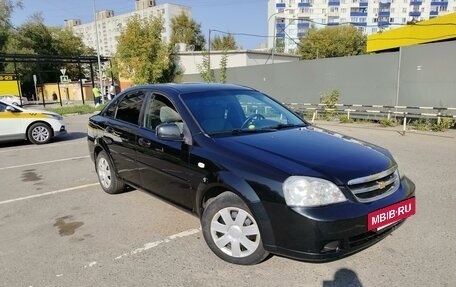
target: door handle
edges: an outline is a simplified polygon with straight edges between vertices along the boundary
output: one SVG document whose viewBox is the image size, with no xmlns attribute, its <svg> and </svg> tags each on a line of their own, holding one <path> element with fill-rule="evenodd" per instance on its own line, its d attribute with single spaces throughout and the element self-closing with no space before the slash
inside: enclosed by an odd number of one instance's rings
<svg viewBox="0 0 456 287">
<path fill-rule="evenodd" d="M 151 146 L 151 142 L 148 140 L 143 138 L 139 138 L 138 140 L 138 144 L 143 147 L 149 147 Z"/>
</svg>

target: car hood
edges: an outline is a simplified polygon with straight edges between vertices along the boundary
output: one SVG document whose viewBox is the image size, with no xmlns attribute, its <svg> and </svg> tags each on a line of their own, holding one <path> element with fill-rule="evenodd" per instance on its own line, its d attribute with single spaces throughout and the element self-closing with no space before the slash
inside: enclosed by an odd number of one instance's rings
<svg viewBox="0 0 456 287">
<path fill-rule="evenodd" d="M 291 129 L 265 133 L 241 135 L 216 139 L 217 144 L 221 145 L 234 156 L 241 157 L 246 160 L 259 162 L 282 171 L 290 175 L 304 175 L 322 177 L 341 185 L 345 184 L 352 179 L 367 176 L 381 172 L 396 165 L 395 161 L 387 150 L 382 148 L 356 139 L 311 126 L 307 127 Z"/>
</svg>

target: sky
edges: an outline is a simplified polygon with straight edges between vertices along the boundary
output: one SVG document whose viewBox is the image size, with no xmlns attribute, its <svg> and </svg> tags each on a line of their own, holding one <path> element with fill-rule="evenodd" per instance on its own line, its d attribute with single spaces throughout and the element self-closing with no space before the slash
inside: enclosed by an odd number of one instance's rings
<svg viewBox="0 0 456 287">
<path fill-rule="evenodd" d="M 267 36 L 267 0 L 176 0 L 160 1 L 156 0 L 157 5 L 167 3 L 184 5 L 190 7 L 192 12 L 192 17 L 197 23 L 201 24 L 201 30 L 207 41 L 210 29 L 212 38 L 215 35 L 224 35 L 214 30 L 232 33 L 238 45 L 244 49 L 253 49 L 258 48 L 261 43 L 267 43 L 267 38 L 261 37 L 238 35 L 234 35 L 237 33 L 250 34 L 263 36 Z M 22 0 L 24 7 L 23 9 L 17 9 L 13 15 L 11 21 L 15 26 L 19 26 L 25 22 L 34 13 L 41 12 L 44 19 L 45 24 L 49 26 L 63 26 L 64 19 L 79 19 L 84 23 L 92 22 L 94 18 L 93 15 L 93 0 Z M 114 10 L 115 15 L 119 15 L 134 10 L 134 0 L 95 0 L 96 10 Z"/>
</svg>

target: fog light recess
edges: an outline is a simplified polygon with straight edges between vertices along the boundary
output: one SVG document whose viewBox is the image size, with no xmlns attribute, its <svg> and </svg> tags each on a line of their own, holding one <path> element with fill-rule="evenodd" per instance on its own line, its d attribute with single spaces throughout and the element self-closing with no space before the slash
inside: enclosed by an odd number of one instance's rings
<svg viewBox="0 0 456 287">
<path fill-rule="evenodd" d="M 321 251 L 321 253 L 335 252 L 339 251 L 339 241 L 331 241 L 325 245 Z"/>
</svg>

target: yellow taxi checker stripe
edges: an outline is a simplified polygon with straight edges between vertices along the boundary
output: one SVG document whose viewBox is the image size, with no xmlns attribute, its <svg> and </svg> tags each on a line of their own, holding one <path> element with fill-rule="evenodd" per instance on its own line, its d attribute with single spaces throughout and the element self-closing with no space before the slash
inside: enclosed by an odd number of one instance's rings
<svg viewBox="0 0 456 287">
<path fill-rule="evenodd" d="M 16 119 L 23 118 L 42 119 L 46 119 L 51 118 L 51 116 L 40 113 L 11 113 L 5 112 L 7 113 L 0 113 L 0 119 Z"/>
</svg>

